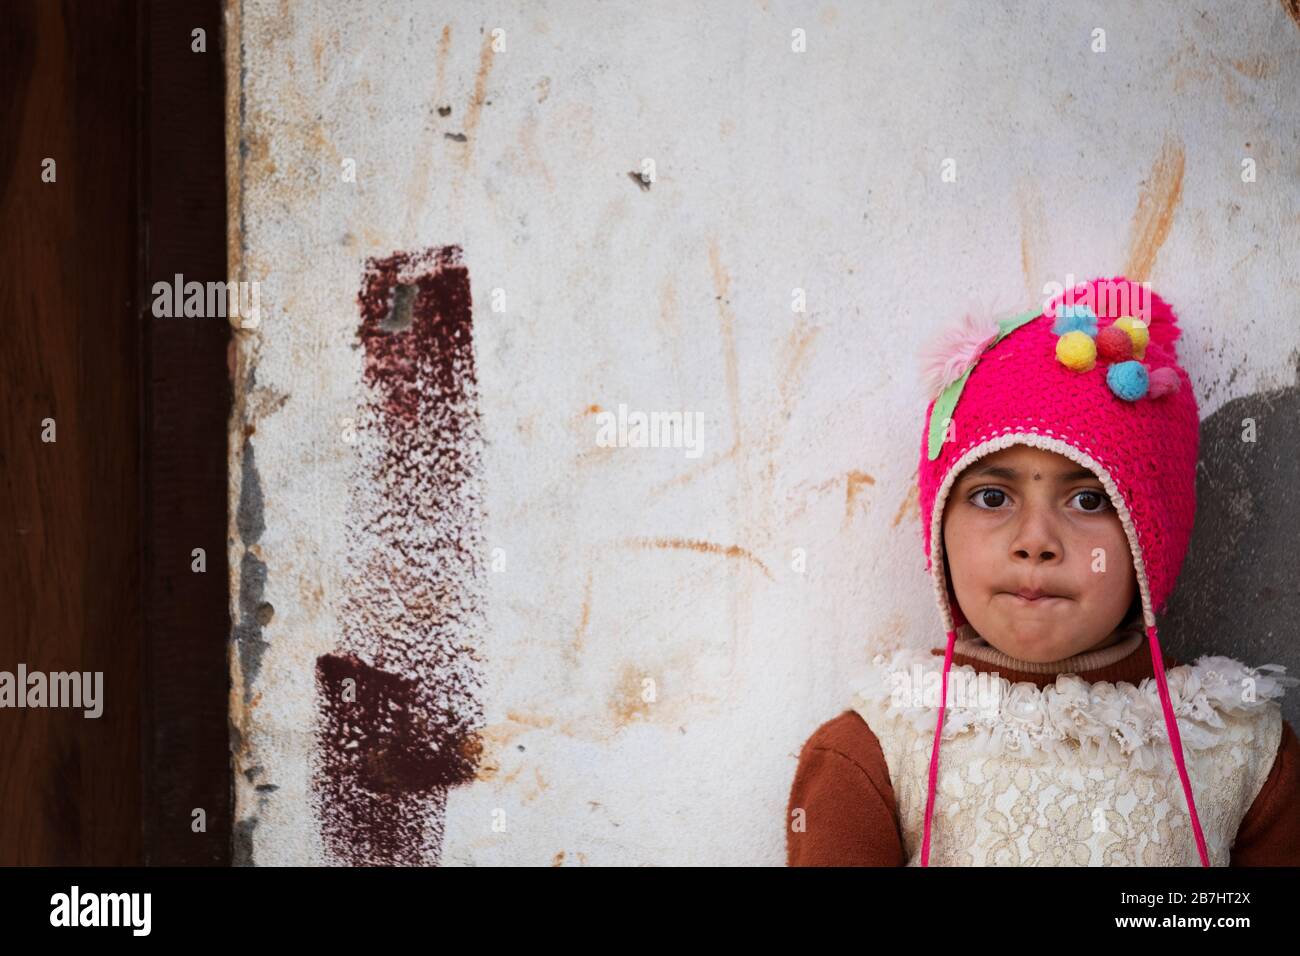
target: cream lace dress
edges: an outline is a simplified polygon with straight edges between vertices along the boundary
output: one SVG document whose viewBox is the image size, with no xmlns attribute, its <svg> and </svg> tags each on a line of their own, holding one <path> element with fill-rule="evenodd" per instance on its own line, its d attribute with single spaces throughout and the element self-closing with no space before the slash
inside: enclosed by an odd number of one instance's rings
<svg viewBox="0 0 1300 956">
<path fill-rule="evenodd" d="M 1139 684 L 1088 682 L 1074 674 L 1062 674 L 1043 688 L 955 664 L 951 668 L 931 833 L 930 866 L 1200 866 L 1200 861 L 1177 769 L 1171 754 L 1156 683 L 1148 677 Z M 1297 681 L 1276 664 L 1253 669 L 1228 657 L 1208 656 L 1165 673 L 1184 748 L 1185 761 L 1211 863 L 1226 866 L 1239 825 L 1268 776 L 1280 743 L 1282 720 L 1278 698 Z M 854 682 L 852 704 L 879 739 L 897 801 L 901 834 L 909 865 L 919 865 L 929 769 L 944 658 L 916 648 L 877 655 L 866 678 Z"/>
</svg>

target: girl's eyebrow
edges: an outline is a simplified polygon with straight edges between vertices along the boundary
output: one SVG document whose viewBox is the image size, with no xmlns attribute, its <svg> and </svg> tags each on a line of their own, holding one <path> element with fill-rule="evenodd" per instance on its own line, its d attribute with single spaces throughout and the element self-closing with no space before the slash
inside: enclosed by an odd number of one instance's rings
<svg viewBox="0 0 1300 956">
<path fill-rule="evenodd" d="M 987 465 L 975 469 L 968 473 L 963 480 L 967 480 L 987 476 L 1002 478 L 1012 482 L 1020 479 L 1020 472 L 1016 469 L 1007 466 L 993 465 Z M 1085 479 L 1096 479 L 1095 475 L 1088 469 L 1082 467 L 1068 472 L 1059 473 L 1056 477 L 1059 483 Z"/>
</svg>

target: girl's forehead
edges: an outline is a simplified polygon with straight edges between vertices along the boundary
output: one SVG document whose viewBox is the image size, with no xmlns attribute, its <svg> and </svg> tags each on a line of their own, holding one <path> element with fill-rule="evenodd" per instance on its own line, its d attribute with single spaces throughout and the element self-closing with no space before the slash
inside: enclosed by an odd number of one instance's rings
<svg viewBox="0 0 1300 956">
<path fill-rule="evenodd" d="M 992 465 L 1016 465 L 1028 468 L 1048 469 L 1053 471 L 1076 468 L 1077 464 L 1067 457 L 1056 452 L 1026 445 L 1013 445 L 980 458 L 965 470 Z"/>
<path fill-rule="evenodd" d="M 954 480 L 953 487 L 967 480 L 974 480 L 982 476 L 1008 480 L 1037 479 L 1061 481 L 1100 480 L 1096 474 L 1076 461 L 1062 454 L 1026 445 L 1013 445 L 982 457 L 969 464 Z M 945 504 L 945 512 L 950 502 L 950 498 Z"/>
</svg>

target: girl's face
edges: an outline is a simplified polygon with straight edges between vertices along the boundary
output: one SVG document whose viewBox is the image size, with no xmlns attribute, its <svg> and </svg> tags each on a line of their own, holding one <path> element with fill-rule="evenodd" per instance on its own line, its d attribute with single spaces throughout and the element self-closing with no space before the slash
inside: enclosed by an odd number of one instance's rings
<svg viewBox="0 0 1300 956">
<path fill-rule="evenodd" d="M 1128 541 L 1113 505 L 1096 475 L 1058 453 L 1017 444 L 977 460 L 955 481 L 944 507 L 943 538 L 951 583 L 962 612 L 973 629 L 992 646 L 1014 658 L 1028 662 L 1048 663 L 1090 650 L 1105 642 L 1126 618 L 1138 589 Z M 1049 596 L 1030 601 L 1016 594 L 1022 590 L 1038 590 Z"/>
</svg>

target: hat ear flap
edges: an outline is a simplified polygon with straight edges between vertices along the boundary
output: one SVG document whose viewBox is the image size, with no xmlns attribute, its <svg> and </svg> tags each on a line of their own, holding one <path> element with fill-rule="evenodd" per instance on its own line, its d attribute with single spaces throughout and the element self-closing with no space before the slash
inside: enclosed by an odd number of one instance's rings
<svg viewBox="0 0 1300 956">
<path fill-rule="evenodd" d="M 943 553 L 943 566 L 946 594 L 950 614 L 952 618 L 954 629 L 960 628 L 968 623 L 961 610 L 955 594 L 955 587 L 953 583 L 945 545 L 942 542 L 942 535 L 940 548 Z"/>
</svg>

